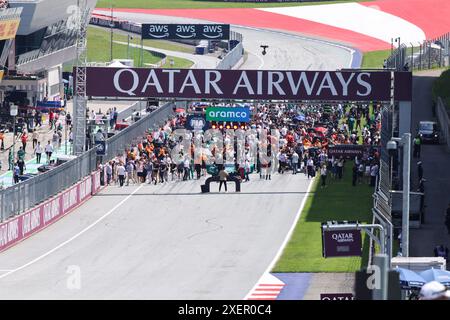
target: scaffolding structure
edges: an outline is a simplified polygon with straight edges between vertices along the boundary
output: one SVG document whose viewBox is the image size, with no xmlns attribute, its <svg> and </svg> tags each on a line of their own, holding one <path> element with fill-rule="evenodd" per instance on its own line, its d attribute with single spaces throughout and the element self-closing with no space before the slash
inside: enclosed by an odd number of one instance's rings
<svg viewBox="0 0 450 320">
<path fill-rule="evenodd" d="M 75 71 L 75 80 L 73 122 L 74 126 L 73 131 L 73 154 L 79 156 L 85 151 L 86 133 L 86 112 L 87 104 L 86 87 L 87 43 L 87 24 L 89 17 L 89 9 L 87 5 L 87 0 L 77 0 L 77 25 L 78 31 L 76 51 L 77 57 L 77 61 Z"/>
</svg>

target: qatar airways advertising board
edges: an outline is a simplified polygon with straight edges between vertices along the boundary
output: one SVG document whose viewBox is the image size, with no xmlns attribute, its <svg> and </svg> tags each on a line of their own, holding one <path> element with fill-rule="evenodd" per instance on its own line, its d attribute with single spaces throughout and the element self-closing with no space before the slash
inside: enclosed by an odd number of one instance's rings
<svg viewBox="0 0 450 320">
<path fill-rule="evenodd" d="M 184 69 L 113 68 L 96 67 L 87 67 L 87 95 L 99 97 L 150 98 L 204 99 L 281 100 L 301 101 L 309 100 L 336 101 L 391 101 L 391 72 L 335 71 L 303 71 L 239 70 Z M 412 78 L 410 72 L 395 72 L 395 101 L 411 101 L 411 89 Z"/>
<path fill-rule="evenodd" d="M 327 230 L 325 227 L 322 231 L 323 256 L 324 258 L 337 257 L 341 257 L 362 256 L 362 238 L 360 230 Z"/>
</svg>

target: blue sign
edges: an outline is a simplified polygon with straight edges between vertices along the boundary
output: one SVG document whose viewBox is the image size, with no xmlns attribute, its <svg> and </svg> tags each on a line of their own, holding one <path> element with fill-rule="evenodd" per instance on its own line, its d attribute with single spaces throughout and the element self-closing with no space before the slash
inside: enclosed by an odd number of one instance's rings
<svg viewBox="0 0 450 320">
<path fill-rule="evenodd" d="M 200 115 L 189 115 L 187 118 L 186 124 L 185 126 L 187 130 L 201 130 L 205 131 L 208 129 L 209 125 L 204 116 Z"/>
<path fill-rule="evenodd" d="M 62 106 L 61 101 L 45 101 L 47 102 L 42 101 L 38 101 L 37 103 L 37 107 L 40 108 L 50 108 L 48 109 L 55 108 L 62 108 Z"/>
<path fill-rule="evenodd" d="M 95 141 L 96 153 L 99 156 L 105 156 L 106 154 L 106 141 Z"/>
<path fill-rule="evenodd" d="M 234 122 L 249 123 L 251 115 L 249 108 L 235 107 L 210 107 L 212 108 L 207 108 L 206 113 L 206 119 L 209 121 L 230 122 Z"/>
</svg>

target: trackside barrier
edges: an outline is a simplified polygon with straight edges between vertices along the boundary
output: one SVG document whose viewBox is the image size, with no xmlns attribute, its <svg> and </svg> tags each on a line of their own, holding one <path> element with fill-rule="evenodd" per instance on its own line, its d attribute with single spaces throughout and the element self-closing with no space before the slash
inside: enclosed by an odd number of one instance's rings
<svg viewBox="0 0 450 320">
<path fill-rule="evenodd" d="M 229 70 L 236 66 L 239 61 L 243 58 L 244 54 L 244 50 L 242 42 L 239 42 L 217 65 L 217 69 Z"/>
<path fill-rule="evenodd" d="M 0 225 L 0 252 L 1 252 L 20 242 L 54 223 L 88 200 L 91 196 L 96 194 L 100 189 L 100 171 L 97 171 L 84 178 L 73 186 L 20 215 L 1 224 Z"/>
<path fill-rule="evenodd" d="M 51 170 L 6 189 L 0 191 L 0 204 L 1 216 L 0 221 L 7 220 L 46 200 L 77 183 L 83 178 L 89 175 L 97 169 L 97 157 L 95 149 L 91 149 L 80 156 L 57 167 Z"/>
<path fill-rule="evenodd" d="M 436 38 L 415 43 L 403 43 L 396 49 L 392 53 L 385 61 L 385 67 L 387 68 L 399 70 L 425 70 L 439 67 L 446 67 L 450 65 L 450 32 Z"/>
<path fill-rule="evenodd" d="M 137 144 L 139 138 L 143 137 L 149 129 L 157 129 L 163 125 L 167 120 L 171 116 L 174 114 L 174 110 L 175 104 L 171 103 L 167 103 L 133 124 L 107 140 L 107 156 L 102 159 L 105 161 L 110 161 L 118 155 L 122 155 L 125 151 L 125 149 L 130 147 L 131 144 Z"/>
</svg>

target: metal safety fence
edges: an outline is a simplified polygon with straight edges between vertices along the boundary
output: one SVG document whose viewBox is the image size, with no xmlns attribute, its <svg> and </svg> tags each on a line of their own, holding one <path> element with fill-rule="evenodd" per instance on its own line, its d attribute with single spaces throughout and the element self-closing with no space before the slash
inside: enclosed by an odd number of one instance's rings
<svg viewBox="0 0 450 320">
<path fill-rule="evenodd" d="M 156 129 L 162 126 L 174 113 L 175 104 L 171 103 L 166 103 L 166 104 L 139 120 L 131 126 L 125 129 L 116 135 L 107 140 L 107 155 L 102 159 L 105 161 L 111 160 L 115 157 L 124 153 L 125 149 L 130 147 L 131 144 L 137 144 L 140 138 L 144 136 L 149 129 Z"/>
<path fill-rule="evenodd" d="M 449 59 L 450 55 L 450 32 L 436 38 L 417 43 L 402 43 L 397 49 L 393 50 L 390 56 L 386 60 L 384 64 L 385 68 L 408 71 L 417 70 L 424 70 L 441 67 L 448 67 L 450 63 Z"/>
<path fill-rule="evenodd" d="M 23 212 L 28 209 L 53 196 L 76 183 L 84 177 L 87 176 L 96 169 L 97 165 L 96 160 L 96 151 L 93 149 L 82 155 L 51 170 L 6 189 L 0 191 L 0 200 L 1 222 Z"/>
<path fill-rule="evenodd" d="M 443 101 L 439 96 L 436 105 L 436 113 L 438 120 L 442 137 L 442 138 L 447 146 L 447 151 L 450 151 L 450 117 L 444 102 Z"/>
<path fill-rule="evenodd" d="M 78 157 L 37 176 L 0 191 L 0 221 L 2 222 L 22 213 L 77 183 L 83 178 L 89 175 L 98 168 L 100 158 L 97 155 L 95 147 Z M 174 114 L 174 103 L 167 103 L 107 140 L 107 145 L 108 155 L 101 160 L 106 161 L 111 159 L 122 152 L 140 137 L 142 137 L 148 129 L 155 129 L 162 125 L 170 116 Z"/>
</svg>

